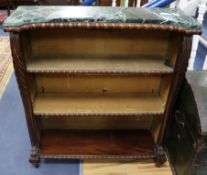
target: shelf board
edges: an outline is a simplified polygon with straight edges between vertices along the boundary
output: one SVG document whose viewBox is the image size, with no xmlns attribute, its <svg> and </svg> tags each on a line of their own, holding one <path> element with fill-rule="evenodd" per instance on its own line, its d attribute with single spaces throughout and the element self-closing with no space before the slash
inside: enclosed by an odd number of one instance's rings
<svg viewBox="0 0 207 175">
<path fill-rule="evenodd" d="M 76 159 L 110 158 L 155 158 L 154 148 L 154 144 L 152 136 L 149 131 L 135 130 L 107 130 L 109 131 L 103 130 L 92 131 L 88 130 L 71 130 L 65 131 L 67 130 L 47 130 L 42 132 L 41 138 L 40 151 L 41 157 L 46 158 L 67 158 L 71 159 L 78 158 Z"/>
<path fill-rule="evenodd" d="M 33 58 L 28 62 L 27 67 L 28 72 L 36 73 L 40 72 L 47 73 L 47 72 L 52 73 L 108 73 L 113 74 L 113 73 L 117 74 L 121 73 L 132 74 L 146 73 L 163 74 L 170 74 L 173 72 L 173 68 L 169 67 L 164 64 L 164 60 L 162 57 L 156 56 L 141 56 L 143 57 L 133 58 L 86 58 L 78 58 L 74 57 L 68 58 L 63 58 L 59 57 L 55 58 Z"/>
<path fill-rule="evenodd" d="M 119 94 L 105 95 L 85 94 L 81 94 L 73 94 L 72 95 L 66 94 L 41 94 L 37 95 L 33 105 L 35 115 L 46 116 L 58 115 L 73 116 L 128 116 L 149 115 L 162 115 L 164 112 L 164 107 L 163 102 L 160 96 L 153 94 L 123 94 L 125 95 Z"/>
</svg>

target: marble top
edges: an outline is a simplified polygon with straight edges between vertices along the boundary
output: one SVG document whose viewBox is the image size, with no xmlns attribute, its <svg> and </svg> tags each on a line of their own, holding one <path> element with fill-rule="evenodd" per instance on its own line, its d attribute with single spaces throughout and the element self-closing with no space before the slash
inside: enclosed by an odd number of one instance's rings
<svg viewBox="0 0 207 175">
<path fill-rule="evenodd" d="M 4 23 L 4 28 L 10 27 L 11 29 L 16 27 L 22 27 L 25 25 L 44 23 L 66 23 L 70 22 L 101 23 L 125 23 L 148 24 L 152 24 L 173 26 L 180 27 L 186 30 L 200 30 L 200 24 L 196 20 L 191 17 L 185 15 L 182 11 L 175 9 L 170 9 L 164 8 L 160 9 L 156 8 L 149 8 L 147 9 L 143 8 L 127 7 L 129 8 L 121 7 L 98 7 L 96 6 L 92 7 L 70 6 L 20 6 L 13 12 L 11 16 L 6 19 Z"/>
</svg>

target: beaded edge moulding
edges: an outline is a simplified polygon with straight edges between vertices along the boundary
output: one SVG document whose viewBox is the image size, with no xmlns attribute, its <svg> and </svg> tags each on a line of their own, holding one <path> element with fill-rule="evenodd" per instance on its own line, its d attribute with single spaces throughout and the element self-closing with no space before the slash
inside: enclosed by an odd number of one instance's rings
<svg viewBox="0 0 207 175">
<path fill-rule="evenodd" d="M 119 7 L 91 7 L 69 6 L 20 6 L 14 12 L 11 16 L 6 19 L 3 25 L 5 31 L 14 32 L 19 32 L 23 30 L 33 29 L 38 28 L 48 28 L 75 27 L 98 28 L 107 28 L 148 29 L 156 29 L 174 31 L 183 32 L 187 34 L 201 34 L 201 27 L 199 23 L 193 18 L 184 14 L 181 10 L 164 8 L 163 9 L 153 8 L 146 9 L 144 8 L 137 8 L 131 7 L 127 8 Z"/>
</svg>

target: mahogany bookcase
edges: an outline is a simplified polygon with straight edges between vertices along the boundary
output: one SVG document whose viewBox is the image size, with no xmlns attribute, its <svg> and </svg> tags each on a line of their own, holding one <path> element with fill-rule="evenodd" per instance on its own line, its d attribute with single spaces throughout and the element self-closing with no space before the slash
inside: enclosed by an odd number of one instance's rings
<svg viewBox="0 0 207 175">
<path fill-rule="evenodd" d="M 191 46 L 191 39 L 193 34 L 200 34 L 200 26 L 193 18 L 186 16 L 180 11 L 169 9 L 152 9 L 97 7 L 24 6 L 19 8 L 4 22 L 4 30 L 10 32 L 11 47 L 15 72 L 25 110 L 26 118 L 32 146 L 30 162 L 37 167 L 41 158 L 48 159 L 154 159 L 158 165 L 166 161 L 166 156 L 163 144 L 167 124 L 175 105 L 175 101 L 186 73 Z"/>
</svg>

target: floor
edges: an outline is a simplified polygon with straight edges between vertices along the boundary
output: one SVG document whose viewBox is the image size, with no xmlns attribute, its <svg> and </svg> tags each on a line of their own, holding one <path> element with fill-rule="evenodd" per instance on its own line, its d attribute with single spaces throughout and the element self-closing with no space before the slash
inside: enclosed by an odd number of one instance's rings
<svg viewBox="0 0 207 175">
<path fill-rule="evenodd" d="M 18 173 L 20 175 L 41 175 L 45 174 L 45 175 L 49 174 L 56 175 L 79 175 L 80 161 L 44 161 L 38 169 L 34 168 L 28 161 L 28 159 L 30 152 L 30 148 L 31 148 L 27 130 L 22 103 L 20 103 L 21 100 L 15 77 L 16 76 L 12 75 L 11 79 L 4 93 L 0 102 L 0 142 L 1 140 L 0 149 L 0 175 L 13 175 Z"/>
<path fill-rule="evenodd" d="M 6 36 L 0 36 L 0 67 L 0 100 L 1 98 L 1 97 L 4 92 L 6 86 L 10 78 L 12 73 L 13 73 L 13 67 L 11 55 L 9 46 L 10 46 L 9 42 L 9 38 Z"/>
<path fill-rule="evenodd" d="M 0 25 L 0 36 L 9 36 L 9 33 L 4 32 L 2 28 L 1 27 Z"/>
<path fill-rule="evenodd" d="M 113 161 L 115 162 L 101 161 L 85 161 L 83 165 L 83 170 L 82 168 L 83 175 L 173 175 L 173 174 L 170 167 L 168 162 L 167 162 L 161 167 L 160 168 L 155 166 L 154 162 L 150 161 L 144 162 L 119 162 Z"/>
</svg>

